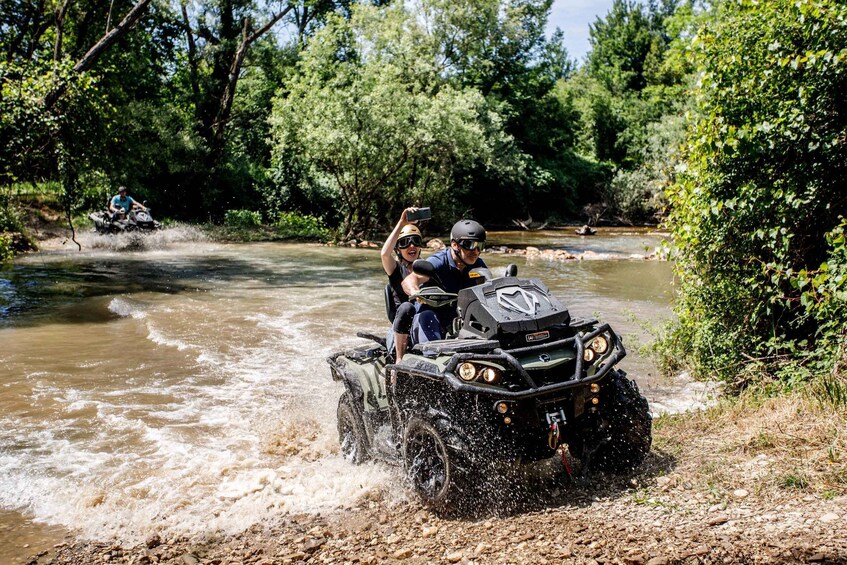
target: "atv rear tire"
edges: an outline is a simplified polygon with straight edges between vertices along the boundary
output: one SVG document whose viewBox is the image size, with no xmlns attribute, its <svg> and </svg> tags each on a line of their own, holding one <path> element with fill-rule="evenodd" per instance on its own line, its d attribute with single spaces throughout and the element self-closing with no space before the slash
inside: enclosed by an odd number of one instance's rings
<svg viewBox="0 0 847 565">
<path fill-rule="evenodd" d="M 598 429 L 589 431 L 569 445 L 587 467 L 610 473 L 621 473 L 633 470 L 641 464 L 649 452 L 652 441 L 652 418 L 646 398 L 642 395 L 634 382 L 626 378 L 624 372 L 616 371 L 610 376 L 609 383 L 603 386 L 609 387 L 608 393 L 604 395 L 605 410 L 603 420 Z"/>
<path fill-rule="evenodd" d="M 337 411 L 337 426 L 341 451 L 344 458 L 356 466 L 368 460 L 370 456 L 363 423 L 358 413 L 353 406 L 353 402 L 349 393 L 345 391 L 339 399 Z"/>
<path fill-rule="evenodd" d="M 466 471 L 460 464 L 461 456 L 457 449 L 459 441 L 451 436 L 449 425 L 444 421 L 438 420 L 430 421 L 419 415 L 412 415 L 406 427 L 403 445 L 404 468 L 408 480 L 424 505 L 438 512 L 449 512 L 459 508 L 465 487 Z"/>
</svg>

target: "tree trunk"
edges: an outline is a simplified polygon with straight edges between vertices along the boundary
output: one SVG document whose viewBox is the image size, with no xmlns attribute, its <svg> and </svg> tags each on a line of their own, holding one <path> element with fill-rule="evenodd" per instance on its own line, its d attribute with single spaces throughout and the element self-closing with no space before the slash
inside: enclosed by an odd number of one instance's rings
<svg viewBox="0 0 847 565">
<path fill-rule="evenodd" d="M 279 13 L 272 16 L 268 22 L 256 31 L 249 33 L 249 19 L 245 17 L 242 27 L 240 44 L 233 56 L 224 90 L 220 100 L 218 112 L 212 127 L 212 155 L 213 163 L 217 164 L 222 155 L 224 144 L 224 134 L 231 115 L 232 106 L 237 84 L 245 57 L 251 44 L 266 33 L 279 21 L 293 9 L 290 4 Z"/>
</svg>

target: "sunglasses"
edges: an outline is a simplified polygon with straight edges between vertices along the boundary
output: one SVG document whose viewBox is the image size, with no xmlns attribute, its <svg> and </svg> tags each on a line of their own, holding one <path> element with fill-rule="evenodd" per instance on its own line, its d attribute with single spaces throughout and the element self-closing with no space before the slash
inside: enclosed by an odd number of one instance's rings
<svg viewBox="0 0 847 565">
<path fill-rule="evenodd" d="M 416 235 L 408 236 L 399 239 L 396 246 L 400 249 L 405 249 L 413 245 L 417 247 L 421 247 L 422 243 L 421 237 Z"/>
<path fill-rule="evenodd" d="M 471 240 L 464 239 L 462 240 L 457 240 L 457 244 L 462 248 L 469 251 L 477 250 L 481 252 L 484 250 L 485 245 L 485 241 Z"/>
</svg>

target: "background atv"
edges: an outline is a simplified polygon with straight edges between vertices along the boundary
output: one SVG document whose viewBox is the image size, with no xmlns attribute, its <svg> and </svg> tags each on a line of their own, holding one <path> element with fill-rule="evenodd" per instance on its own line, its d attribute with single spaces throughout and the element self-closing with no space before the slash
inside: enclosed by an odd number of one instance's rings
<svg viewBox="0 0 847 565">
<path fill-rule="evenodd" d="M 148 209 L 144 210 L 137 210 L 133 209 L 128 214 L 117 216 L 113 218 L 111 213 L 107 210 L 102 210 L 89 214 L 89 218 L 94 222 L 94 226 L 96 231 L 101 234 L 111 234 L 127 232 L 151 232 L 161 228 L 161 224 L 153 219 Z"/>
<path fill-rule="evenodd" d="M 506 276 L 492 280 L 487 270 L 475 278 L 482 283 L 454 295 L 432 287 L 422 289 L 418 299 L 435 307 L 458 298 L 459 316 L 453 325 L 453 338 L 416 345 L 395 365 L 381 338 L 368 334 L 358 334 L 377 342 L 333 355 L 328 359 L 334 380 L 344 382 L 345 390 L 338 403 L 338 433 L 343 454 L 356 465 L 372 457 L 403 464 L 409 482 L 425 504 L 437 510 L 453 510 L 498 467 L 551 458 L 563 444 L 584 468 L 613 472 L 632 470 L 642 462 L 651 446 L 651 417 L 645 397 L 616 365 L 626 354 L 620 339 L 611 328 L 592 319 L 571 319 L 567 310 L 539 280 Z M 430 263 L 418 260 L 414 271 L 432 276 Z"/>
</svg>

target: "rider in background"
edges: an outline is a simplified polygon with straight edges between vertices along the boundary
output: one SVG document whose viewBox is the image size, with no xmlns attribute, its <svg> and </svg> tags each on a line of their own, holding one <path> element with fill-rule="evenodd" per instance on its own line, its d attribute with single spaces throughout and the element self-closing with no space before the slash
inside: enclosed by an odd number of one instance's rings
<svg viewBox="0 0 847 565">
<path fill-rule="evenodd" d="M 127 194 L 127 190 L 125 186 L 119 186 L 119 194 L 111 198 L 109 205 L 109 210 L 112 215 L 112 220 L 121 215 L 125 216 L 134 208 L 146 210 L 144 206 L 136 201 Z"/>
<path fill-rule="evenodd" d="M 422 242 L 422 236 L 419 228 L 407 219 L 407 213 L 414 211 L 418 208 L 408 208 L 403 211 L 399 220 L 384 244 L 381 251 L 381 260 L 384 269 L 389 278 L 389 284 L 391 288 L 396 309 L 393 325 L 394 348 L 397 362 L 401 360 L 407 348 L 409 334 L 415 312 L 415 307 L 402 287 L 402 282 L 411 272 L 411 264 L 420 257 Z"/>
<path fill-rule="evenodd" d="M 488 268 L 479 255 L 485 247 L 486 232 L 482 225 L 475 221 L 465 219 L 455 223 L 451 231 L 451 246 L 438 252 L 426 259 L 435 266 L 435 274 L 440 281 L 443 291 L 456 293 L 475 284 L 469 275 L 470 271 L 477 268 Z M 442 307 L 435 310 L 424 304 L 420 304 L 413 321 L 411 332 L 413 343 L 422 343 L 435 340 L 443 339 L 457 314 L 455 305 Z M 429 277 L 412 272 L 403 281 L 402 286 L 407 295 L 411 296 L 420 290 L 421 285 L 429 281 Z"/>
</svg>

